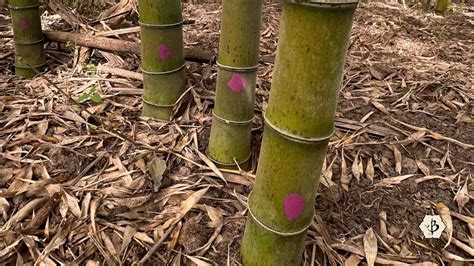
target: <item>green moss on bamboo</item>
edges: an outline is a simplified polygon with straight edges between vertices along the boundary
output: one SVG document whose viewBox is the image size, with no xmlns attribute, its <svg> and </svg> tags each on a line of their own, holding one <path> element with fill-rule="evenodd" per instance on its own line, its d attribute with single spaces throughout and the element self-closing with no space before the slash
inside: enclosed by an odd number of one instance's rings
<svg viewBox="0 0 474 266">
<path fill-rule="evenodd" d="M 258 64 L 259 44 L 262 0 L 224 0 L 221 18 L 221 30 L 218 62 L 230 68 L 219 67 L 216 88 L 216 96 L 214 113 L 220 117 L 232 121 L 251 121 L 254 115 L 255 88 L 256 80 L 256 69 L 252 68 Z M 232 168 L 228 164 L 248 162 L 251 152 L 250 146 L 251 136 L 251 122 L 244 124 L 226 123 L 214 118 L 212 123 L 208 151 L 209 156 L 216 161 L 221 162 L 218 166 L 224 168 Z M 248 68 L 244 71 L 231 68 Z M 248 164 L 240 164 L 244 169 Z"/>
<path fill-rule="evenodd" d="M 14 33 L 15 49 L 15 75 L 31 78 L 37 74 L 31 67 L 34 67 L 41 71 L 45 64 L 45 58 L 43 44 L 43 34 L 42 32 L 38 0 L 11 0 L 10 2 L 13 32 Z"/>
<path fill-rule="evenodd" d="M 281 130 L 306 138 L 320 138 L 321 141 L 305 143 L 289 139 L 267 125 L 265 127 L 255 185 L 249 198 L 249 207 L 260 222 L 278 232 L 298 232 L 312 221 L 314 212 L 313 206 L 319 182 L 319 177 L 327 147 L 328 139 L 334 128 L 334 118 L 338 94 L 342 78 L 342 73 L 355 6 L 347 5 L 336 8 L 304 5 L 284 2 L 273 82 L 266 116 L 269 122 Z M 283 236 L 267 230 L 260 225 L 250 216 L 247 222 L 241 251 L 244 265 L 296 265 L 300 263 L 306 231 L 290 236 Z M 287 207 L 285 202 L 290 195 L 297 195 L 301 201 L 299 206 Z M 286 208 L 301 208 L 295 217 L 289 216 L 292 210 Z"/>
</svg>

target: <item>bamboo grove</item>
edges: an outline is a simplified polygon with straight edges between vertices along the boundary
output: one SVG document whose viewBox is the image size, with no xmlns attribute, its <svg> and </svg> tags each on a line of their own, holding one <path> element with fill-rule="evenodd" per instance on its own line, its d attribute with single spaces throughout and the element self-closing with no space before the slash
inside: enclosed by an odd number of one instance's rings
<svg viewBox="0 0 474 266">
<path fill-rule="evenodd" d="M 329 139 L 334 132 L 334 119 L 344 63 L 357 0 L 284 0 L 283 4 L 278 46 L 268 107 L 263 114 L 265 124 L 258 165 L 255 184 L 248 198 L 248 216 L 241 251 L 244 265 L 299 265 L 301 261 L 307 229 L 313 219 L 315 198 L 319 183 L 319 178 Z M 224 0 L 222 8 L 215 104 L 212 114 L 212 124 L 207 154 L 217 166 L 223 168 L 248 168 L 251 155 L 251 139 L 259 49 L 262 0 Z M 186 91 L 186 81 L 183 38 L 183 20 L 180 0 L 139 0 L 139 19 L 141 38 L 141 70 L 143 74 L 143 104 L 142 115 L 162 121 L 172 120 L 177 102 Z M 13 26 L 16 56 L 15 67 L 17 75 L 31 78 L 35 74 L 30 67 L 42 68 L 45 64 L 38 0 L 10 0 L 10 7 Z"/>
</svg>

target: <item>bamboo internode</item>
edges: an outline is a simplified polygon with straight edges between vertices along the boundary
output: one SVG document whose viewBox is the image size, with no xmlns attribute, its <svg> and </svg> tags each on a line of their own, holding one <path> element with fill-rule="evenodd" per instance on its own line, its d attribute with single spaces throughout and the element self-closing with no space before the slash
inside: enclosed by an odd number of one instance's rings
<svg viewBox="0 0 474 266">
<path fill-rule="evenodd" d="M 219 167 L 228 168 L 234 168 L 238 165 L 244 168 L 248 166 L 251 153 L 250 147 L 252 122 L 254 114 L 256 75 L 258 59 L 262 0 L 224 0 L 221 21 L 221 31 L 218 61 L 218 72 L 216 90 L 216 98 L 208 150 L 208 155 Z"/>
<path fill-rule="evenodd" d="M 140 19 L 142 64 L 141 69 L 143 73 L 144 85 L 142 115 L 160 120 L 169 121 L 175 104 L 185 90 L 185 66 L 183 42 L 181 4 L 179 0 L 162 0 L 158 1 L 144 0 L 139 1 Z"/>
<path fill-rule="evenodd" d="M 10 9 L 14 36 L 15 50 L 15 74 L 21 76 L 28 78 L 35 76 L 36 72 L 30 68 L 33 67 L 37 69 L 42 69 L 45 64 L 45 59 L 43 43 L 44 43 L 44 38 L 41 27 L 41 23 L 39 11 L 39 0 L 10 0 Z"/>
</svg>

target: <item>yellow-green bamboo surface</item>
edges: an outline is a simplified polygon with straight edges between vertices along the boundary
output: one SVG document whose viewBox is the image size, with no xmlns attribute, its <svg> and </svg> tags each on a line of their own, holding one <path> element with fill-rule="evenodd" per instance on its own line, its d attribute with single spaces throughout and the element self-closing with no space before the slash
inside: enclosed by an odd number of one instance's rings
<svg viewBox="0 0 474 266">
<path fill-rule="evenodd" d="M 181 4 L 180 0 L 140 0 L 139 5 L 140 21 L 142 62 L 141 66 L 144 78 L 143 106 L 142 115 L 160 120 L 167 121 L 171 120 L 172 111 L 176 102 L 185 91 L 185 78 L 183 38 Z"/>
<path fill-rule="evenodd" d="M 208 154 L 221 168 L 234 168 L 237 162 L 243 168 L 247 167 L 251 152 L 250 146 L 252 122 L 254 110 L 256 75 L 258 61 L 262 0 L 224 0 L 221 17 L 221 29 L 218 62 L 218 73 L 216 87 L 216 97 L 208 149 Z"/>
<path fill-rule="evenodd" d="M 241 251 L 244 265 L 300 265 L 303 251 L 307 227 L 313 219 L 315 198 L 319 183 L 319 178 L 329 139 L 334 129 L 334 119 L 338 95 L 341 84 L 344 62 L 356 4 L 316 4 L 302 0 L 297 3 L 284 1 L 283 8 L 274 74 L 268 107 L 265 114 L 266 121 L 255 184 L 249 198 L 249 213 Z"/>
<path fill-rule="evenodd" d="M 34 67 L 40 70 L 45 66 L 44 44 L 44 37 L 42 32 L 38 0 L 10 0 L 9 2 L 12 22 L 15 46 L 15 74 L 27 78 L 33 78 L 36 74 L 36 72 L 30 68 Z"/>
<path fill-rule="evenodd" d="M 443 13 L 449 10 L 451 6 L 451 0 L 437 0 L 435 8 L 435 12 L 436 11 L 440 13 Z"/>
</svg>

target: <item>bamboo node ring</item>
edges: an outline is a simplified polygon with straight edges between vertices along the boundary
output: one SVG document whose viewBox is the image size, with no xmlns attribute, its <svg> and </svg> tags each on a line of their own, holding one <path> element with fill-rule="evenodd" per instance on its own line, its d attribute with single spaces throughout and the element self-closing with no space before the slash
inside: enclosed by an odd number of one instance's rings
<svg viewBox="0 0 474 266">
<path fill-rule="evenodd" d="M 146 100 L 143 96 L 141 97 L 143 102 L 151 106 L 159 108 L 172 108 L 176 106 L 180 101 L 191 89 L 192 88 L 189 88 L 183 92 L 173 104 L 159 104 L 153 103 L 149 101 Z"/>
<path fill-rule="evenodd" d="M 254 66 L 246 67 L 238 67 L 230 66 L 222 64 L 217 61 L 216 60 L 216 65 L 220 68 L 226 70 L 234 72 L 250 72 L 254 71 L 258 69 L 258 64 Z"/>
<path fill-rule="evenodd" d="M 145 74 L 152 75 L 164 75 L 171 74 L 177 72 L 178 72 L 184 68 L 185 66 L 185 64 L 183 64 L 183 65 L 175 69 L 169 71 L 159 72 L 147 71 L 142 68 L 140 68 L 141 72 Z"/>
<path fill-rule="evenodd" d="M 166 29 L 171 28 L 175 28 L 183 25 L 184 23 L 184 21 L 176 22 L 178 23 L 166 24 L 150 24 L 142 22 L 139 21 L 139 25 L 146 28 Z"/>
<path fill-rule="evenodd" d="M 311 6 L 326 5 L 339 5 L 356 4 L 360 1 L 358 0 L 288 0 L 288 2 L 305 5 Z"/>
<path fill-rule="evenodd" d="M 250 124 L 253 122 L 253 118 L 248 120 L 240 121 L 230 120 L 222 117 L 216 114 L 215 113 L 213 109 L 212 114 L 212 116 L 217 120 L 224 123 L 231 125 L 236 125 L 241 126 Z"/>
<path fill-rule="evenodd" d="M 289 231 L 287 232 L 274 229 L 264 223 L 258 219 L 254 213 L 252 211 L 250 205 L 250 200 L 252 193 L 251 191 L 248 197 L 248 205 L 247 209 L 248 209 L 250 215 L 255 222 L 263 228 L 268 231 L 281 236 L 291 236 L 298 235 L 304 232 L 310 227 L 312 222 L 311 221 L 301 229 L 296 231 Z"/>
<path fill-rule="evenodd" d="M 319 142 L 321 142 L 327 140 L 334 134 L 335 130 L 334 128 L 330 135 L 325 136 L 321 137 L 313 137 L 311 138 L 305 137 L 291 133 L 285 130 L 280 128 L 271 122 L 269 120 L 266 116 L 266 114 L 264 111 L 263 116 L 265 123 L 282 136 L 287 139 L 295 142 L 307 144 L 313 144 Z"/>
<path fill-rule="evenodd" d="M 29 45 L 38 44 L 44 42 L 45 40 L 44 35 L 41 39 L 34 41 L 20 41 L 14 40 L 14 44 L 19 45 Z"/>
<path fill-rule="evenodd" d="M 13 65 L 17 68 L 29 69 L 33 68 L 34 69 L 38 69 L 43 67 L 46 66 L 46 63 L 43 63 L 43 64 L 32 66 L 29 65 L 25 66 L 20 65 L 16 64 Z"/>
<path fill-rule="evenodd" d="M 31 5 L 27 6 L 13 6 L 9 5 L 9 8 L 13 10 L 23 10 L 36 8 L 40 6 L 39 2 L 38 4 Z"/>
<path fill-rule="evenodd" d="M 217 160 L 213 158 L 209 155 L 207 150 L 206 149 L 205 153 L 208 158 L 213 162 L 219 165 L 226 166 L 234 166 L 239 165 L 239 166 L 243 164 L 248 162 L 250 160 L 251 156 L 251 154 L 249 154 L 247 158 L 239 162 L 236 161 L 235 158 L 233 163 L 222 162 Z"/>
</svg>

